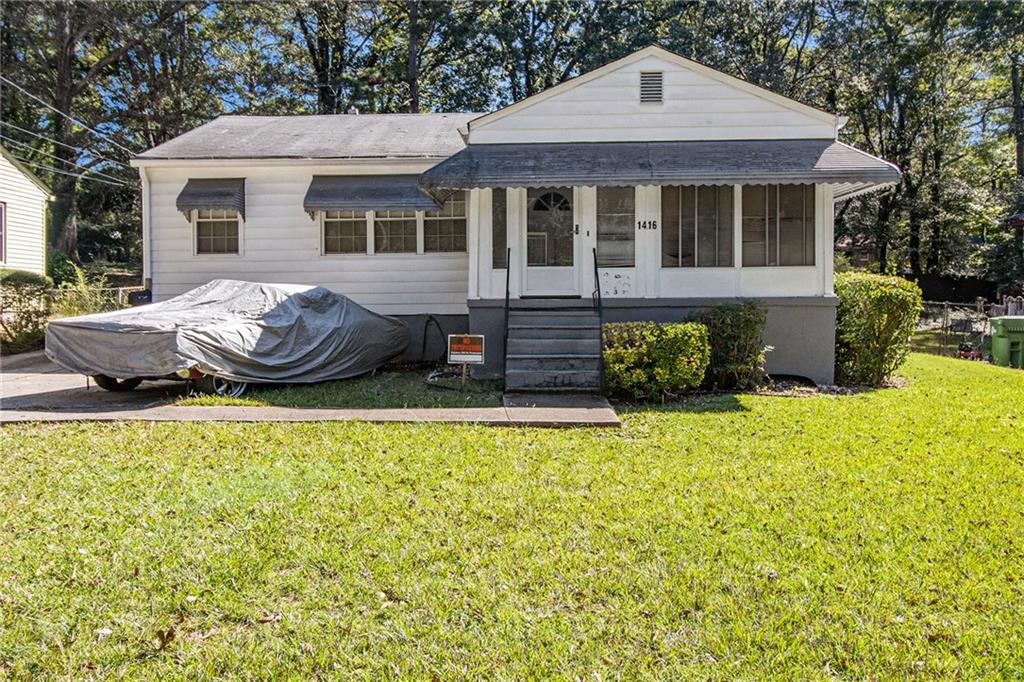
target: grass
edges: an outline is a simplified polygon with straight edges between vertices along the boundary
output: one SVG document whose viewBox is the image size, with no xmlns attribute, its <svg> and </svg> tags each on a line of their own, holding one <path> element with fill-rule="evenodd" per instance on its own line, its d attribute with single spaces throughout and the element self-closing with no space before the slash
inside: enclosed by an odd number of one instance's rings
<svg viewBox="0 0 1024 682">
<path fill-rule="evenodd" d="M 720 396 L 672 408 L 630 411 L 621 431 L 512 429 L 446 425 L 125 423 L 9 426 L 0 430 L 0 674 L 15 677 L 450 679 L 1021 679 L 1024 668 L 1024 372 L 941 357 L 913 355 L 904 372 L 910 386 L 843 397 Z"/>
<path fill-rule="evenodd" d="M 502 402 L 501 382 L 469 380 L 463 389 L 458 380 L 444 382 L 442 387 L 431 385 L 425 382 L 428 371 L 420 367 L 409 366 L 394 370 L 385 370 L 372 375 L 351 379 L 313 384 L 269 387 L 251 386 L 248 394 L 240 398 L 232 398 L 208 395 L 190 395 L 177 400 L 176 405 L 221 405 L 302 407 L 317 408 L 412 408 L 479 407 L 500 406 Z"/>
</svg>

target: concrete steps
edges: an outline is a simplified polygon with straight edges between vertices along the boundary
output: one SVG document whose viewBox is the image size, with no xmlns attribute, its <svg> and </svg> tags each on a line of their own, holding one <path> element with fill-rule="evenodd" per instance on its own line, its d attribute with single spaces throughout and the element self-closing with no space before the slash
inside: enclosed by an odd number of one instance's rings
<svg viewBox="0 0 1024 682">
<path fill-rule="evenodd" d="M 506 352 L 505 386 L 507 391 L 539 393 L 554 392 L 588 393 L 601 391 L 601 347 L 599 318 L 594 310 L 587 308 L 555 309 L 550 308 L 538 309 L 519 307 L 510 310 L 508 342 Z"/>
</svg>

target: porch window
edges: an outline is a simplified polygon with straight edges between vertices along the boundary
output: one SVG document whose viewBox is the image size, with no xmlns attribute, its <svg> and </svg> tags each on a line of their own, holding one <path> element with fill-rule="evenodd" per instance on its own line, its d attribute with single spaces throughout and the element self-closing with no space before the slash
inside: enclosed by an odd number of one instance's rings
<svg viewBox="0 0 1024 682">
<path fill-rule="evenodd" d="M 662 267 L 731 267 L 733 263 L 733 187 L 729 185 L 715 186 L 666 186 L 661 188 L 662 218 Z"/>
<path fill-rule="evenodd" d="M 507 194 L 505 188 L 491 189 L 492 221 L 492 269 L 507 269 Z"/>
<path fill-rule="evenodd" d="M 811 266 L 815 265 L 814 248 L 814 185 L 753 185 L 743 187 L 743 266 Z"/>
<path fill-rule="evenodd" d="M 633 267 L 635 263 L 635 191 L 633 187 L 597 187 L 597 259 L 599 267 Z"/>
<path fill-rule="evenodd" d="M 240 217 L 235 211 L 198 209 L 193 212 L 193 221 L 195 234 L 196 254 L 238 254 L 240 242 Z"/>
<path fill-rule="evenodd" d="M 323 254 L 365 254 L 367 250 L 367 223 L 365 211 L 327 211 L 323 213 Z"/>
<path fill-rule="evenodd" d="M 466 208 L 465 192 L 457 192 L 446 200 L 440 211 L 425 211 L 424 216 L 424 252 L 463 252 L 467 251 Z"/>
<path fill-rule="evenodd" d="M 417 253 L 417 220 L 415 211 L 389 210 L 375 211 L 374 218 L 374 253 Z"/>
</svg>

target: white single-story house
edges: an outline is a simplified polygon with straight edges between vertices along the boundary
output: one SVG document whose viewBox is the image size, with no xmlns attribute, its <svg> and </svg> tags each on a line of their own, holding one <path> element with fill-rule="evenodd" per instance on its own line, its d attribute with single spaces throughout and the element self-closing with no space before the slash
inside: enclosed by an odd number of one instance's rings
<svg viewBox="0 0 1024 682">
<path fill-rule="evenodd" d="M 485 113 L 295 116 L 223 116 L 134 158 L 141 175 L 143 198 L 144 278 L 158 301 L 217 278 L 315 284 L 330 288 L 377 312 L 406 317 L 414 334 L 408 357 L 437 357 L 444 334 L 471 331 L 486 334 L 486 364 L 476 369 L 479 376 L 505 375 L 507 386 L 522 388 L 592 388 L 599 368 L 597 320 L 681 320 L 716 302 L 758 299 L 767 309 L 768 371 L 832 382 L 834 361 L 833 206 L 838 200 L 899 182 L 897 167 L 836 140 L 844 120 L 653 46 L 497 111 Z"/>
<path fill-rule="evenodd" d="M 46 207 L 52 197 L 50 188 L 21 163 L 4 147 L 0 145 L 0 268 L 16 269 L 42 274 L 46 272 Z"/>
</svg>

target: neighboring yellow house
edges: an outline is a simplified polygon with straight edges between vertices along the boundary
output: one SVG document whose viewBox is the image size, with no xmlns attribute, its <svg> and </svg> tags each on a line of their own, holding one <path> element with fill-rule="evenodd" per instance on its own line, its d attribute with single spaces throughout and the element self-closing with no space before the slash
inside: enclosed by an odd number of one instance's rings
<svg viewBox="0 0 1024 682">
<path fill-rule="evenodd" d="M 44 274 L 46 269 L 46 206 L 52 197 L 50 188 L 23 165 L 4 147 L 0 145 L 0 267 L 23 270 Z"/>
</svg>

